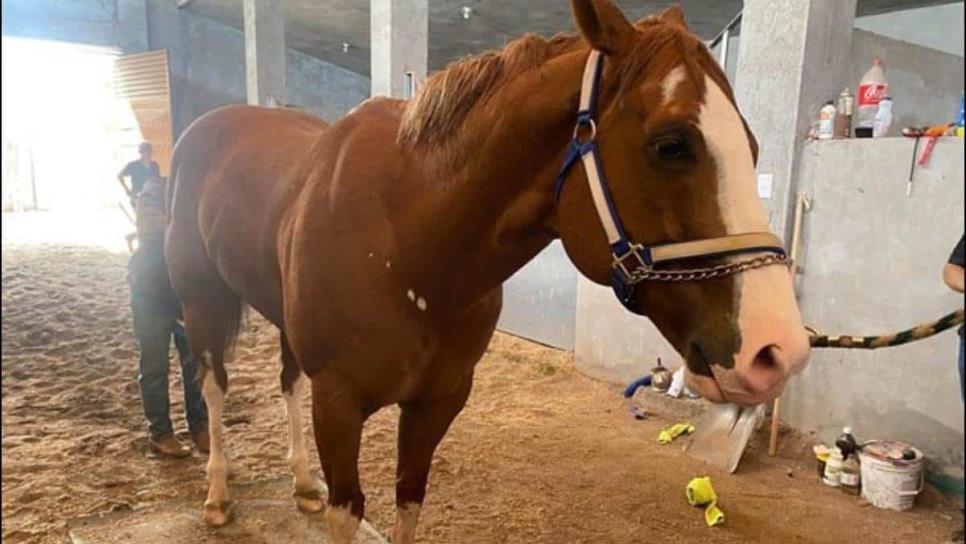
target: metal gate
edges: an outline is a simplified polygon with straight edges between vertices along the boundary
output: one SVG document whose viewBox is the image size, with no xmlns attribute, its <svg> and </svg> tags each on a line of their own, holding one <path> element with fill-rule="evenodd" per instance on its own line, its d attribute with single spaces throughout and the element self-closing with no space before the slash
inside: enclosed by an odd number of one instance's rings
<svg viewBox="0 0 966 544">
<path fill-rule="evenodd" d="M 573 350 L 576 318 L 576 304 L 577 272 L 567 257 L 561 242 L 556 240 L 505 283 L 503 311 L 498 324 L 499 329 L 545 344 L 562 349 Z"/>
</svg>

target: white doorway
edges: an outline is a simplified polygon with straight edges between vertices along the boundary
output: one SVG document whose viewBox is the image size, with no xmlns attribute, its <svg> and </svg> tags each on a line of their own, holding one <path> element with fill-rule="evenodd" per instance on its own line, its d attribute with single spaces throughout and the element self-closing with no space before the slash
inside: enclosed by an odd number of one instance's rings
<svg viewBox="0 0 966 544">
<path fill-rule="evenodd" d="M 116 98 L 113 87 L 114 62 L 120 52 L 114 49 L 18 38 L 2 37 L 2 167 L 4 243 L 41 243 L 95 245 L 125 249 L 124 236 L 134 228 L 117 205 L 127 200 L 115 177 L 126 162 L 136 158 L 136 148 L 142 137 L 128 101 Z"/>
</svg>

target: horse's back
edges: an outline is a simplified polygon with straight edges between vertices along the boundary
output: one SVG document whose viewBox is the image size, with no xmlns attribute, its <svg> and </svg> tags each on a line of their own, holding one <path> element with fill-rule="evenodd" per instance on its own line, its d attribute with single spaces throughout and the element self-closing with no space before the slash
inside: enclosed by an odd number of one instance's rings
<svg viewBox="0 0 966 544">
<path fill-rule="evenodd" d="M 308 113 L 293 109 L 228 106 L 208 113 L 196 120 L 181 136 L 174 150 L 171 181 L 168 190 L 168 253 L 173 282 L 180 296 L 192 289 L 204 290 L 210 287 L 185 278 L 209 278 L 220 281 L 274 322 L 281 319 L 280 281 L 277 258 L 278 224 L 305 180 L 299 173 L 313 144 L 327 127 L 324 121 Z"/>
</svg>

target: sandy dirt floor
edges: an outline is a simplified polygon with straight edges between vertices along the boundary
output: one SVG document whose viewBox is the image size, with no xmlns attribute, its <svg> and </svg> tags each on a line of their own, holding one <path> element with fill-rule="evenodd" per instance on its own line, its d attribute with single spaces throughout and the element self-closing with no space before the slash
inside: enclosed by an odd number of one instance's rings
<svg viewBox="0 0 966 544">
<path fill-rule="evenodd" d="M 902 514 L 880 511 L 818 482 L 802 438 L 789 437 L 779 458 L 763 456 L 764 434 L 757 435 L 736 476 L 725 475 L 684 455 L 678 445 L 661 446 L 655 441 L 658 430 L 676 419 L 672 407 L 643 422 L 630 418 L 617 387 L 591 380 L 574 371 L 571 355 L 498 333 L 480 365 L 471 400 L 438 450 L 419 532 L 420 543 L 741 543 L 942 542 L 963 521 L 957 505 L 927 490 L 914 511 Z M 196 497 L 199 508 L 204 498 L 204 460 L 200 457 L 174 461 L 149 459 L 137 388 L 137 359 L 124 280 L 126 257 L 101 250 L 59 247 L 14 247 L 4 243 L 2 278 L 2 455 L 2 536 L 5 543 L 63 543 L 66 519 L 81 515 L 137 508 L 175 497 Z M 236 483 L 287 475 L 285 423 L 277 383 L 277 332 L 259 317 L 250 314 L 231 365 L 226 437 Z M 396 409 L 385 409 L 367 422 L 360 461 L 369 521 L 385 534 L 392 527 Z M 706 528 L 699 510 L 687 506 L 683 489 L 690 478 L 707 474 L 712 477 L 728 520 L 723 527 Z M 172 414 L 178 428 L 184 430 L 180 383 L 172 371 Z"/>
</svg>

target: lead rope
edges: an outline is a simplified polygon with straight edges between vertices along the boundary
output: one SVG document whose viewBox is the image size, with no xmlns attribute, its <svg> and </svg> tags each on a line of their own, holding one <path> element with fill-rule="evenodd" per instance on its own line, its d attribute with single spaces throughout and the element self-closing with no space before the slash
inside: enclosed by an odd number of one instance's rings
<svg viewBox="0 0 966 544">
<path fill-rule="evenodd" d="M 937 320 L 919 325 L 910 329 L 888 335 L 870 336 L 852 336 L 848 335 L 836 336 L 823 335 L 808 327 L 810 345 L 814 348 L 872 349 L 896 346 L 924 339 L 933 336 L 963 323 L 964 319 L 964 309 L 959 309 Z"/>
</svg>

